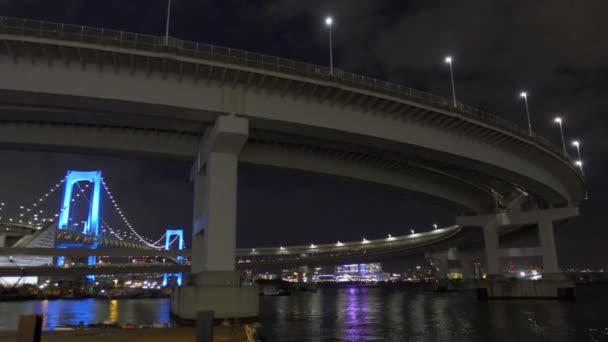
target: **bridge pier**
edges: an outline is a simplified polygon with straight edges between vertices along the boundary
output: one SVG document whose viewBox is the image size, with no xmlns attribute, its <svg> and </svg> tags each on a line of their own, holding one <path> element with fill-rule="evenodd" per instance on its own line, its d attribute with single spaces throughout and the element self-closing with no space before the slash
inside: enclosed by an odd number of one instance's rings
<svg viewBox="0 0 608 342">
<path fill-rule="evenodd" d="M 441 292 L 446 291 L 461 291 L 471 289 L 471 281 L 475 278 L 471 268 L 473 256 L 461 252 L 457 247 L 451 247 L 446 251 L 429 254 L 425 254 L 427 258 L 432 258 L 438 260 L 437 282 L 434 287 L 435 291 Z"/>
<path fill-rule="evenodd" d="M 188 284 L 173 289 L 171 301 L 171 312 L 182 321 L 194 321 L 200 310 L 213 310 L 215 318 L 238 318 L 257 317 L 259 310 L 258 291 L 252 286 L 241 286 L 240 276 L 236 269 L 237 180 L 238 160 L 239 154 L 248 137 L 248 120 L 231 115 L 219 117 L 212 128 L 207 130 L 201 142 L 198 155 L 192 170 L 192 179 L 194 183 L 193 237 L 191 275 Z"/>
<path fill-rule="evenodd" d="M 560 272 L 557 257 L 553 227 L 553 223 L 565 220 L 578 216 L 578 208 L 567 207 L 541 210 L 503 212 L 494 214 L 457 217 L 457 223 L 464 226 L 482 227 L 483 231 L 486 262 L 487 279 L 479 281 L 478 292 L 482 298 L 574 298 L 574 283 L 568 279 Z M 512 258 L 525 257 L 542 257 L 543 268 L 542 280 L 518 279 L 507 279 L 500 264 L 500 259 L 506 257 Z M 510 248 L 500 248 L 499 234 L 501 229 L 513 226 L 523 226 L 525 225 L 536 225 L 540 244 L 536 247 Z"/>
</svg>

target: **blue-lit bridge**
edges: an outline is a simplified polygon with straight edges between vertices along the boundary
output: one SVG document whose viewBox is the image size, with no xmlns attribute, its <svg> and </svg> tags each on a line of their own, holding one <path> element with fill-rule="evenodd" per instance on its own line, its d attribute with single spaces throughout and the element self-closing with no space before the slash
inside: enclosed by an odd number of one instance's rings
<svg viewBox="0 0 608 342">
<path fill-rule="evenodd" d="M 138 270 L 131 273 L 154 273 L 169 269 L 165 274 L 164 284 L 167 284 L 169 273 L 177 275 L 179 286 L 182 281 L 182 272 L 188 268 L 184 263 L 183 253 L 170 253 L 169 248 L 173 245 L 178 251 L 184 248 L 183 230 L 170 229 L 159 239 L 155 241 L 146 238 L 135 230 L 118 204 L 101 175 L 101 171 L 68 171 L 66 176 L 60 180 L 29 206 L 20 205 L 12 208 L 5 202 L 0 203 L 0 210 L 5 218 L 0 224 L 0 275 L 5 277 L 2 282 L 18 282 L 23 279 L 37 279 L 25 277 L 68 274 L 72 277 L 85 273 L 91 281 L 96 274 L 126 273 L 129 269 Z M 116 248 L 133 253 L 119 255 L 126 257 L 145 256 L 162 257 L 163 263 L 135 264 L 116 265 L 109 262 L 104 263 L 97 257 L 104 256 L 109 257 Z M 103 197 L 110 209 L 104 217 L 101 213 Z M 112 222 L 114 215 L 114 222 L 122 223 L 121 228 L 115 228 L 107 222 Z M 62 189 L 63 194 L 58 204 L 54 203 Z"/>
</svg>

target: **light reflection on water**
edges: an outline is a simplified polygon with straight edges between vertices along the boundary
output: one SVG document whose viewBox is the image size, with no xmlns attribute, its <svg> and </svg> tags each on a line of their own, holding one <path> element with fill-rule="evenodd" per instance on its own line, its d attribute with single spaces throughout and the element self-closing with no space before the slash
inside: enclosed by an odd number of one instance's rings
<svg viewBox="0 0 608 342">
<path fill-rule="evenodd" d="M 43 329 L 49 330 L 58 325 L 77 324 L 82 321 L 85 325 L 109 320 L 121 323 L 129 322 L 139 324 L 149 324 L 157 322 L 166 323 L 170 322 L 170 306 L 169 299 L 161 299 L 106 300 L 85 299 L 79 300 L 54 300 L 14 302 L 0 302 L 0 331 L 16 331 L 19 315 L 36 313 L 43 315 Z"/>
<path fill-rule="evenodd" d="M 260 297 L 260 318 L 267 341 L 472 341 L 608 341 L 608 285 L 577 288 L 577 300 L 573 302 L 562 302 L 551 300 L 531 300 L 478 302 L 472 293 L 433 293 L 421 288 L 389 289 L 355 287 L 339 289 L 321 289 L 315 293 L 303 292 L 284 297 Z M 31 301 L 21 302 L 0 302 L 0 330 L 16 330 L 19 314 L 38 313 L 44 315 L 44 328 L 48 329 L 58 325 L 77 324 L 81 321 L 85 324 L 95 323 L 107 320 L 145 324 L 170 321 L 170 299 L 104 300 L 85 299 L 81 300 Z"/>
<path fill-rule="evenodd" d="M 355 287 L 338 289 L 321 289 L 316 293 L 300 293 L 287 297 L 261 297 L 261 320 L 267 341 L 508 341 L 608 341 L 608 286 L 595 286 L 577 289 L 577 302 L 562 302 L 554 300 L 519 300 L 478 302 L 473 293 L 434 293 L 422 288 L 388 289 Z"/>
</svg>

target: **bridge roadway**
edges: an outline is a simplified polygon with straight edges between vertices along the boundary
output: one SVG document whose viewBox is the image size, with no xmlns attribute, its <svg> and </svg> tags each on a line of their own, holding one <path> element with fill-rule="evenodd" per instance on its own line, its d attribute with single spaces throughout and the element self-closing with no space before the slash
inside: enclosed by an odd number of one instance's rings
<svg viewBox="0 0 608 342">
<path fill-rule="evenodd" d="M 162 37 L 78 26 L 0 17 L 0 145 L 9 148 L 147 155 L 193 160 L 199 157 L 199 147 L 206 128 L 211 127 L 219 116 L 235 114 L 248 120 L 249 136 L 238 159 L 242 163 L 287 168 L 377 184 L 430 197 L 463 213 L 486 213 L 494 209 L 496 198 L 506 207 L 513 199 L 524 194 L 542 207 L 576 205 L 583 199 L 585 191 L 581 173 L 567 156 L 547 140 L 498 117 L 460 103 L 454 108 L 451 100 L 383 81 L 338 70 L 331 75 L 326 67 L 238 50 L 170 38 L 168 46 Z"/>
<path fill-rule="evenodd" d="M 301 246 L 293 246 L 237 249 L 237 264 L 239 268 L 276 267 L 292 267 L 308 265 L 320 265 L 381 261 L 416 254 L 422 255 L 431 250 L 436 250 L 455 243 L 473 242 L 479 240 L 479 234 L 472 234 L 471 229 L 465 232 L 462 227 L 454 226 L 420 233 L 376 239 L 336 243 Z M 90 255 L 115 257 L 140 256 L 173 257 L 182 256 L 191 257 L 191 250 L 178 250 L 108 249 L 96 249 L 74 248 L 67 249 L 49 248 L 0 248 L 0 256 L 58 256 L 85 257 Z M 0 276 L 5 276 L 21 272 L 26 272 L 32 275 L 46 275 L 47 270 L 55 269 L 57 274 L 70 274 L 75 267 L 38 266 L 32 267 L 20 266 L 18 267 L 0 267 Z M 148 272 L 148 268 L 138 268 L 139 264 L 115 266 L 123 270 L 133 266 L 133 273 Z M 80 270 L 89 267 L 97 270 L 98 274 L 115 270 L 115 268 L 88 266 L 78 266 Z M 174 266 L 164 265 L 168 270 Z M 45 274 L 38 274 L 39 270 Z M 174 265 L 180 267 L 184 265 Z"/>
<path fill-rule="evenodd" d="M 0 222 L 0 235 L 11 236 L 22 236 L 31 234 L 35 232 L 41 228 L 32 225 L 13 223 L 4 222 Z"/>
<path fill-rule="evenodd" d="M 0 267 L 0 276 L 78 276 L 107 274 L 138 274 L 161 273 L 176 273 L 187 272 L 191 269 L 189 265 L 169 264 L 158 263 L 154 264 L 123 264 L 95 265 L 91 266 L 87 265 L 63 266 L 46 266 Z"/>
</svg>

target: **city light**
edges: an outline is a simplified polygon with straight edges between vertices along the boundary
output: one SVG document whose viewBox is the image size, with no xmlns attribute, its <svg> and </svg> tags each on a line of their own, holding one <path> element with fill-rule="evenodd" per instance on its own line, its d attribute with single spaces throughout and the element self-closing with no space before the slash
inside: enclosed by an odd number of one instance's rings
<svg viewBox="0 0 608 342">
<path fill-rule="evenodd" d="M 310 248 L 313 249 L 317 248 L 317 246 L 311 243 Z"/>
<path fill-rule="evenodd" d="M 520 97 L 524 99 L 525 107 L 526 111 L 527 121 L 529 130 L 529 134 L 531 137 L 532 133 L 532 130 L 530 114 L 528 102 L 527 97 L 527 92 L 523 91 L 520 93 Z"/>
<path fill-rule="evenodd" d="M 395 240 L 395 236 L 394 238 L 391 234 L 388 234 L 387 240 L 390 241 L 391 241 Z"/>
<path fill-rule="evenodd" d="M 452 62 L 452 57 L 450 56 L 446 56 L 445 59 L 445 63 L 447 63 L 449 65 L 451 81 L 452 90 L 453 100 L 453 104 L 455 108 L 457 105 L 455 89 L 454 75 L 453 71 Z"/>
<path fill-rule="evenodd" d="M 581 143 L 577 140 L 573 140 L 571 143 L 576 149 L 577 151 L 577 155 L 578 159 L 575 163 L 580 169 L 582 175 L 584 176 L 584 173 L 582 165 L 583 165 L 582 160 L 580 148 Z"/>
<path fill-rule="evenodd" d="M 337 248 L 338 247 L 344 246 L 344 244 L 339 241 L 336 243 Z"/>
<path fill-rule="evenodd" d="M 329 40 L 329 47 L 330 71 L 330 75 L 333 75 L 333 50 L 332 33 L 333 19 L 331 16 L 327 16 L 325 20 L 325 23 L 328 28 Z"/>
<path fill-rule="evenodd" d="M 370 242 L 365 238 L 363 238 L 362 242 L 363 244 L 367 244 Z"/>
<path fill-rule="evenodd" d="M 439 229 L 438 228 L 438 225 L 437 224 L 433 224 L 434 231 L 435 230 Z"/>
<path fill-rule="evenodd" d="M 561 138 L 563 150 L 564 155 L 567 156 L 565 140 L 564 135 L 562 122 L 562 118 L 560 117 L 556 117 L 554 120 L 554 122 L 558 124 L 560 129 Z"/>
<path fill-rule="evenodd" d="M 415 230 L 413 229 L 410 230 L 411 234 L 415 234 Z"/>
</svg>

